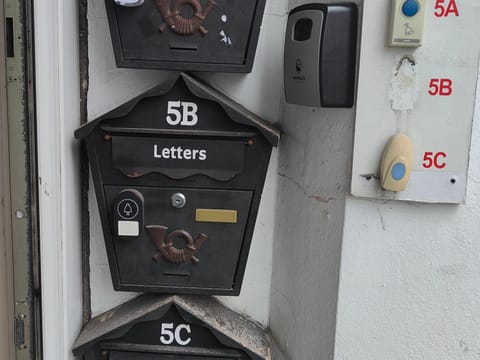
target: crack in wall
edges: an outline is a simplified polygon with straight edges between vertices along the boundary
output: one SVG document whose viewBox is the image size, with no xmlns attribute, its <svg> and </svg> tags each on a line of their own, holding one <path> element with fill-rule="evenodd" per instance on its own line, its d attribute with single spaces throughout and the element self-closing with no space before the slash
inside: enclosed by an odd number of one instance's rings
<svg viewBox="0 0 480 360">
<path fill-rule="evenodd" d="M 329 197 L 320 195 L 308 194 L 305 188 L 298 182 L 292 178 L 287 175 L 283 173 L 278 172 L 277 175 L 281 177 L 286 179 L 296 186 L 304 195 L 306 198 L 313 199 L 319 202 L 324 203 L 329 203 L 329 202 L 338 200 L 337 198 L 333 197 Z"/>
</svg>

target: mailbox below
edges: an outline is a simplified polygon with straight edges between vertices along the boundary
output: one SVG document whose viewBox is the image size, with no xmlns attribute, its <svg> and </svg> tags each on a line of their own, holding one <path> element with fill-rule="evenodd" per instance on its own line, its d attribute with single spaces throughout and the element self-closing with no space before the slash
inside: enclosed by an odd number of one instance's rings
<svg viewBox="0 0 480 360">
<path fill-rule="evenodd" d="M 137 298 L 91 320 L 82 331 L 74 345 L 73 352 L 81 360 L 205 360 L 209 359 L 222 360 L 270 360 L 270 345 L 263 329 L 209 297 L 197 296 L 162 296 L 149 294 Z"/>
<path fill-rule="evenodd" d="M 279 132 L 227 97 L 186 74 L 177 78 L 163 84 L 77 130 L 76 136 L 85 140 L 92 172 L 114 287 L 118 290 L 153 292 L 237 295 L 240 290 L 272 147 L 278 143 Z"/>
</svg>

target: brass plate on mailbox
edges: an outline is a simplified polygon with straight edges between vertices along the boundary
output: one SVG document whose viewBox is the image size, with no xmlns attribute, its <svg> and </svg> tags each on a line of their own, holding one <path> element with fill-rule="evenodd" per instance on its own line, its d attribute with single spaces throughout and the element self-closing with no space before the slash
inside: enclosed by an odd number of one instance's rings
<svg viewBox="0 0 480 360">
<path fill-rule="evenodd" d="M 195 218 L 196 222 L 200 222 L 223 223 L 231 223 L 233 224 L 237 223 L 237 210 L 209 209 L 196 209 L 196 216 Z"/>
</svg>

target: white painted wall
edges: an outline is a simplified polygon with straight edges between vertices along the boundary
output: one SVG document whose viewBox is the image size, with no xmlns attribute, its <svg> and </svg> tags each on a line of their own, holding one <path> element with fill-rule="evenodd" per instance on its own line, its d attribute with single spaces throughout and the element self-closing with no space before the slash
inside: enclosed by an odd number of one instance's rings
<svg viewBox="0 0 480 360">
<path fill-rule="evenodd" d="M 281 126 L 285 132 L 280 149 L 279 169 L 280 173 L 272 286 L 271 329 L 286 359 L 316 359 L 361 360 L 392 359 L 478 359 L 480 355 L 478 337 L 480 330 L 479 284 L 480 280 L 480 244 L 477 240 L 480 236 L 479 216 L 480 166 L 480 115 L 476 110 L 466 206 L 428 205 L 363 200 L 347 196 L 350 171 L 353 113 L 337 113 L 285 105 Z M 335 307 L 339 288 L 338 309 Z"/>
<path fill-rule="evenodd" d="M 412 359 L 433 360 L 480 359 L 480 223 L 480 98 L 477 94 L 477 106 L 474 122 L 466 205 L 431 205 L 395 202 L 368 201 L 351 198 L 347 199 L 343 242 L 336 342 L 336 359 L 343 360 Z"/>
<path fill-rule="evenodd" d="M 403 202 L 364 200 L 348 197 L 346 201 L 337 319 L 335 358 L 344 360 L 409 359 L 435 360 L 440 359 L 480 359 L 480 307 L 480 247 L 479 202 L 480 180 L 480 117 L 478 105 L 480 101 L 477 90 L 477 109 L 474 121 L 467 185 L 466 201 L 464 205 L 432 205 Z M 424 46 L 413 52 L 426 78 L 421 84 L 427 83 L 432 74 L 450 76 L 457 85 L 455 92 L 462 95 L 458 99 L 454 96 L 446 100 L 426 95 L 422 88 L 412 117 L 418 117 L 409 127 L 423 127 L 425 133 L 413 141 L 418 153 L 422 155 L 425 146 L 431 146 L 429 135 L 445 131 L 442 125 L 450 118 L 458 122 L 466 134 L 459 136 L 453 131 L 446 131 L 441 145 L 460 152 L 456 158 L 453 154 L 449 157 L 452 167 L 461 167 L 468 156 L 470 126 L 478 64 L 478 39 L 467 44 L 457 40 L 458 34 L 463 39 L 476 32 L 476 19 L 480 6 L 477 1 L 455 1 L 460 10 L 460 17 L 437 18 L 433 16 L 435 1 L 428 2 Z M 369 74 L 360 88 L 358 107 L 374 109 L 387 105 L 380 96 L 366 97 L 372 87 L 370 77 L 375 74 L 375 81 L 381 84 L 385 69 L 376 65 L 391 55 L 392 49 L 387 49 L 383 58 L 377 27 L 385 23 L 370 21 L 387 11 L 381 10 L 381 6 L 366 8 L 362 49 L 365 62 L 364 74 Z M 377 110 L 367 116 L 369 122 L 382 121 L 381 127 L 389 122 L 392 110 L 389 115 Z M 376 129 L 373 141 L 366 135 L 364 145 L 371 150 L 376 147 L 375 141 L 382 138 L 382 131 Z M 357 117 L 357 130 L 365 135 L 370 129 Z M 424 191 L 438 185 L 438 180 L 432 177 L 432 184 L 424 186 Z M 412 52 L 405 49 L 395 49 L 399 55 Z M 450 43 L 458 49 L 442 45 Z M 446 49 L 446 55 L 436 54 Z M 432 124 L 428 123 L 427 116 L 431 116 Z M 423 113 L 416 110 L 423 107 Z"/>
</svg>

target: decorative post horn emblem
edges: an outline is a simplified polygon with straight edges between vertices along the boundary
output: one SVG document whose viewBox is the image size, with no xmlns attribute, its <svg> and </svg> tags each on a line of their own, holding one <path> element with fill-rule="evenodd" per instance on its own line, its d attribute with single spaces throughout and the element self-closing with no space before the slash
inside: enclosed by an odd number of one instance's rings
<svg viewBox="0 0 480 360">
<path fill-rule="evenodd" d="M 170 9 L 170 0 L 154 0 L 157 8 L 165 21 L 158 29 L 163 33 L 167 27 L 174 32 L 181 35 L 191 35 L 197 31 L 198 31 L 204 36 L 209 32 L 203 25 L 204 22 L 211 10 L 216 6 L 216 2 L 213 0 L 208 0 L 208 4 L 203 12 L 202 7 L 198 0 L 174 0 L 173 6 Z M 185 4 L 190 5 L 194 10 L 194 15 L 190 18 L 186 18 L 180 14 L 180 7 Z"/>
<path fill-rule="evenodd" d="M 168 229 L 167 227 L 159 225 L 150 225 L 145 227 L 148 234 L 158 251 L 153 255 L 153 259 L 157 261 L 162 257 L 171 263 L 176 264 L 181 264 L 190 260 L 195 264 L 199 262 L 199 259 L 194 254 L 200 249 L 204 242 L 208 239 L 207 235 L 200 233 L 194 241 L 191 235 L 186 230 L 176 230 L 172 232 L 166 237 Z M 176 248 L 173 244 L 173 240 L 178 237 L 185 239 L 185 248 L 181 249 Z"/>
</svg>

